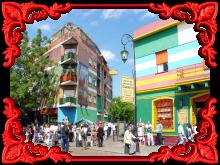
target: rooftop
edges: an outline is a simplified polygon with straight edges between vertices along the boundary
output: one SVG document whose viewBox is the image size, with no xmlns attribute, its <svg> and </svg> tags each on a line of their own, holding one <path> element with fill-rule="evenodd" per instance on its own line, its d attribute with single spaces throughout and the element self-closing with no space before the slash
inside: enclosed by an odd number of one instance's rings
<svg viewBox="0 0 220 165">
<path fill-rule="evenodd" d="M 159 19 L 146 25 L 135 30 L 134 31 L 134 41 L 138 40 L 151 35 L 160 31 L 164 30 L 168 28 L 176 25 L 180 23 L 180 22 L 171 18 L 170 18 L 166 20 Z"/>
</svg>

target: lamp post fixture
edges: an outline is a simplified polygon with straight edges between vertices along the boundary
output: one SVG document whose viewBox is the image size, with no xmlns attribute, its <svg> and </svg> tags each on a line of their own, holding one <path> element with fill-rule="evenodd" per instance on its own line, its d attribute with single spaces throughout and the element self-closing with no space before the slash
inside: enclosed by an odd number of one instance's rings
<svg viewBox="0 0 220 165">
<path fill-rule="evenodd" d="M 135 104 L 134 102 L 135 110 L 135 114 L 134 123 L 136 127 L 137 125 L 137 112 L 136 97 L 136 70 L 135 66 L 136 68 L 135 59 L 135 51 L 134 47 L 133 38 L 130 34 L 123 34 L 121 40 L 121 42 L 123 46 L 123 50 L 121 51 L 121 55 L 122 61 L 125 63 L 126 62 L 128 58 L 128 54 L 129 54 L 127 50 L 126 51 L 125 46 L 130 42 L 132 42 L 133 52 L 134 70 L 133 74 L 134 84 L 134 98 Z"/>
</svg>

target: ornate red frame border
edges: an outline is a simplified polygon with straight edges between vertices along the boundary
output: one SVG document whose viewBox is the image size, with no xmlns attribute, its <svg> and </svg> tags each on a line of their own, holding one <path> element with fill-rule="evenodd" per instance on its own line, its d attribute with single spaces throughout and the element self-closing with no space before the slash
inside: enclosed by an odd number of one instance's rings
<svg viewBox="0 0 220 165">
<path fill-rule="evenodd" d="M 148 4 L 113 4 L 109 5 L 105 4 L 73 4 L 67 3 L 64 5 L 58 5 L 56 2 L 51 8 L 40 4 L 36 4 L 32 2 L 20 4 L 12 2 L 2 2 L 2 11 L 5 19 L 3 25 L 3 31 L 5 36 L 5 40 L 8 47 L 4 52 L 6 62 L 4 62 L 3 67 L 9 68 L 14 65 L 15 58 L 20 57 L 20 51 L 19 44 L 21 43 L 22 33 L 26 28 L 25 24 L 32 24 L 35 20 L 39 21 L 44 20 L 49 16 L 53 19 L 59 19 L 62 14 L 70 12 L 72 9 L 81 8 L 145 8 L 154 13 L 158 13 L 161 19 L 167 19 L 171 17 L 180 21 L 184 20 L 188 23 L 195 23 L 194 30 L 198 32 L 197 39 L 201 46 L 199 50 L 199 55 L 204 58 L 207 66 L 214 69 L 217 65 L 215 61 L 215 56 L 217 53 L 212 47 L 214 43 L 217 29 L 216 18 L 218 10 L 218 2 L 207 2 L 200 4 L 187 2 L 186 4 L 182 4 L 171 7 L 167 6 L 164 2 L 162 5 L 152 3 Z M 195 143 L 187 142 L 186 145 L 173 146 L 171 149 L 167 146 L 163 146 L 159 148 L 158 152 L 154 152 L 147 156 L 141 157 L 93 157 L 89 156 L 83 157 L 76 157 L 72 156 L 68 153 L 63 153 L 59 147 L 52 147 L 49 149 L 45 146 L 39 145 L 35 145 L 31 142 L 25 143 L 25 136 L 21 133 L 22 127 L 18 119 L 21 115 L 21 111 L 15 107 L 14 102 L 11 98 L 6 98 L 2 101 L 5 103 L 5 108 L 4 113 L 8 119 L 5 125 L 5 130 L 3 134 L 4 147 L 2 157 L 3 163 L 14 163 L 21 162 L 32 163 L 45 160 L 51 158 L 54 162 L 63 161 L 69 162 L 74 161 L 148 161 L 152 162 L 157 161 L 161 161 L 165 162 L 170 158 L 188 163 L 196 162 L 213 163 L 218 163 L 218 154 L 216 146 L 217 140 L 217 134 L 215 130 L 215 125 L 212 119 L 217 112 L 215 107 L 216 99 L 214 98 L 209 98 L 205 107 L 200 110 L 199 114 L 202 120 L 199 124 L 197 129 L 199 133 L 195 137 Z"/>
</svg>

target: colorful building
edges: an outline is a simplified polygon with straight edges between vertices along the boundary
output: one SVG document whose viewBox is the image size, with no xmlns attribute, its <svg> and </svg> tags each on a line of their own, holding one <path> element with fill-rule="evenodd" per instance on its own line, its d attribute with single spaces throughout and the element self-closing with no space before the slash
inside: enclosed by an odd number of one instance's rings
<svg viewBox="0 0 220 165">
<path fill-rule="evenodd" d="M 76 26 L 71 23 L 69 23 L 61 29 L 52 36 L 52 41 L 47 52 L 46 51 L 45 55 L 54 62 L 60 64 L 55 69 L 59 78 L 58 87 L 58 92 L 54 107 L 58 109 L 58 113 L 57 116 L 58 122 L 62 122 L 65 117 L 67 116 L 70 123 L 74 123 L 82 119 L 86 119 L 92 121 L 103 120 L 107 119 L 107 110 L 110 104 L 112 97 L 112 78 L 109 73 L 109 69 L 105 60 L 97 46 L 87 34 L 80 28 Z"/>
<path fill-rule="evenodd" d="M 183 124 L 190 122 L 193 126 L 199 121 L 198 110 L 202 107 L 204 107 L 205 101 L 209 98 L 210 90 L 210 70 L 206 66 L 203 59 L 198 54 L 198 50 L 200 46 L 195 35 L 197 34 L 193 29 L 193 24 L 188 24 L 171 19 L 165 20 L 159 20 L 156 21 L 140 28 L 134 31 L 134 43 L 136 59 L 136 87 L 137 91 L 136 95 L 137 101 L 137 121 L 141 120 L 145 122 L 150 121 L 153 126 L 153 130 L 155 134 L 157 120 L 160 119 L 164 127 L 163 132 L 163 136 L 177 136 L 178 121 Z"/>
</svg>

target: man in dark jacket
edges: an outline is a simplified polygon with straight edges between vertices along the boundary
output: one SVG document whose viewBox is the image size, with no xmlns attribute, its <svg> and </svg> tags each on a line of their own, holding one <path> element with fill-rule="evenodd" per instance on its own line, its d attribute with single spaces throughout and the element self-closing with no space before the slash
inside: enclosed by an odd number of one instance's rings
<svg viewBox="0 0 220 165">
<path fill-rule="evenodd" d="M 102 147 L 103 146 L 103 142 L 104 130 L 101 123 L 100 123 L 97 131 L 98 143 L 98 147 Z"/>
<path fill-rule="evenodd" d="M 69 129 L 67 125 L 66 124 L 65 122 L 63 126 L 61 129 L 61 147 L 63 152 L 68 152 L 69 150 Z"/>
</svg>

